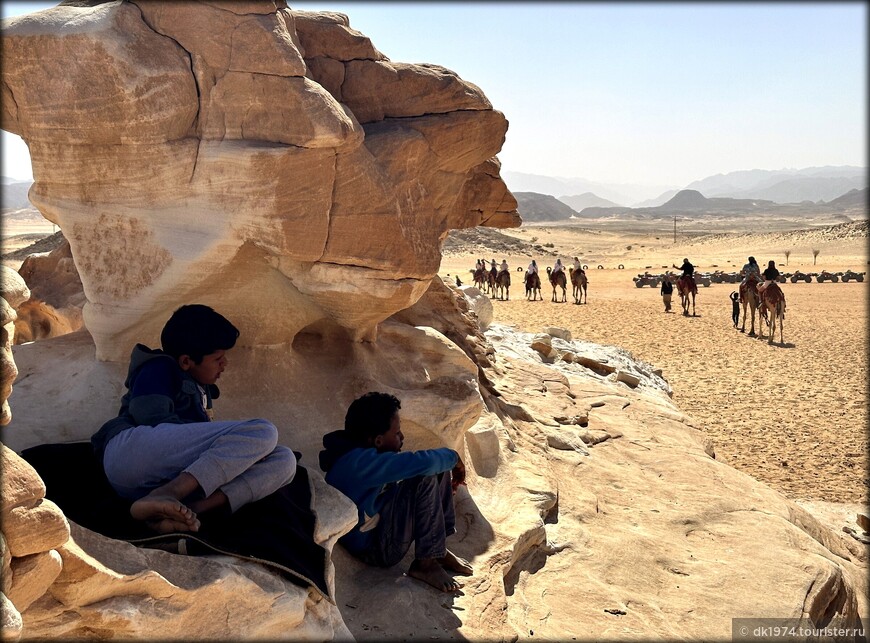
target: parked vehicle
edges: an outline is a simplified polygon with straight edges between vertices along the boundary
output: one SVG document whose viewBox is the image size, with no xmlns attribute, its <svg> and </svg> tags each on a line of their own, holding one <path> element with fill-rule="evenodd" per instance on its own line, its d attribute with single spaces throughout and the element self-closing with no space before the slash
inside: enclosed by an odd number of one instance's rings
<svg viewBox="0 0 870 643">
<path fill-rule="evenodd" d="M 799 281 L 803 281 L 807 283 L 810 283 L 812 279 L 812 274 L 804 273 L 800 271 L 797 271 L 791 275 L 789 279 L 790 283 L 796 283 Z"/>
<path fill-rule="evenodd" d="M 839 282 L 839 278 L 838 274 L 824 270 L 816 275 L 816 280 L 819 284 L 828 281 L 835 283 Z"/>
<path fill-rule="evenodd" d="M 653 288 L 657 288 L 661 281 L 661 275 L 653 275 L 648 272 L 640 274 L 632 278 L 637 288 L 641 288 L 647 285 Z"/>
<path fill-rule="evenodd" d="M 855 272 L 850 270 L 846 270 L 842 275 L 842 280 L 845 284 L 851 280 L 854 280 L 859 282 L 863 282 L 865 273 L 863 272 Z"/>
</svg>

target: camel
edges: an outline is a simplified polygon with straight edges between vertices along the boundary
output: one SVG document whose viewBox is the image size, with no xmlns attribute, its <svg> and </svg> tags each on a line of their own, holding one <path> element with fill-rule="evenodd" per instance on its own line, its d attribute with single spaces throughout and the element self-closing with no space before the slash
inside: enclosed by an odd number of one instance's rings
<svg viewBox="0 0 870 643">
<path fill-rule="evenodd" d="M 472 269 L 469 271 L 473 273 L 473 278 L 474 286 L 478 288 L 482 292 L 486 292 L 487 284 L 487 273 L 485 268 L 481 268 L 477 269 Z"/>
<path fill-rule="evenodd" d="M 526 291 L 527 300 L 531 300 L 534 301 L 538 296 L 542 301 L 541 288 L 541 283 L 539 275 L 536 273 L 532 273 L 526 272 L 525 278 L 524 280 Z"/>
<path fill-rule="evenodd" d="M 487 279 L 488 292 L 491 293 L 492 298 L 495 298 L 495 294 L 497 275 L 497 268 L 492 268 L 486 273 Z"/>
<path fill-rule="evenodd" d="M 573 267 L 568 269 L 571 277 L 572 289 L 572 295 L 576 304 L 584 303 L 588 303 L 587 298 L 587 288 L 588 280 L 585 273 L 582 269 L 574 269 Z"/>
<path fill-rule="evenodd" d="M 768 313 L 769 321 L 769 332 L 768 343 L 772 345 L 774 338 L 777 325 L 779 323 L 780 335 L 780 345 L 784 344 L 783 334 L 784 318 L 786 304 L 784 294 L 775 281 L 773 282 L 760 294 L 761 304 Z"/>
<path fill-rule="evenodd" d="M 681 299 L 681 303 L 683 310 L 683 315 L 688 316 L 689 304 L 691 299 L 692 316 L 696 316 L 695 307 L 695 298 L 698 292 L 696 283 L 694 279 L 691 275 L 683 275 L 677 279 L 677 288 Z"/>
<path fill-rule="evenodd" d="M 751 326 L 749 336 L 755 336 L 755 324 L 756 312 L 758 309 L 759 325 L 759 332 L 761 329 L 761 316 L 759 294 L 757 290 L 758 280 L 751 274 L 745 284 L 741 284 L 739 288 L 743 311 L 743 320 L 740 332 L 745 332 L 745 326 L 747 306 L 750 308 Z"/>
<path fill-rule="evenodd" d="M 560 271 L 554 274 L 553 275 L 551 267 L 547 267 L 547 271 L 549 278 L 549 280 L 553 288 L 553 292 L 551 300 L 553 302 L 557 302 L 556 287 L 561 287 L 562 291 L 562 297 L 561 302 L 567 302 L 566 292 L 567 280 L 564 271 Z"/>
<path fill-rule="evenodd" d="M 509 271 L 500 271 L 496 277 L 496 284 L 495 288 L 499 299 L 504 299 L 509 300 L 509 289 L 511 281 Z"/>
</svg>

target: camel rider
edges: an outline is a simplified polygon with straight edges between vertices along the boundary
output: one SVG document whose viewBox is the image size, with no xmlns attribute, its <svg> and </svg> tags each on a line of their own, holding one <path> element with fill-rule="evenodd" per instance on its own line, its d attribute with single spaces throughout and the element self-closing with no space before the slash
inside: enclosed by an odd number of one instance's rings
<svg viewBox="0 0 870 643">
<path fill-rule="evenodd" d="M 551 276 L 554 276 L 560 272 L 564 272 L 564 267 L 559 257 L 556 261 L 551 272 Z"/>
<path fill-rule="evenodd" d="M 499 273 L 504 272 L 508 272 L 509 270 L 508 264 L 504 258 L 499 268 Z"/>
<path fill-rule="evenodd" d="M 764 282 L 759 284 L 757 287 L 758 293 L 763 293 L 770 284 L 778 279 L 781 273 L 776 269 L 774 260 L 770 260 L 767 267 L 763 272 Z"/>
<path fill-rule="evenodd" d="M 494 273 L 498 272 L 497 271 L 497 267 L 495 259 L 491 259 L 491 271 Z"/>
<path fill-rule="evenodd" d="M 535 260 L 532 260 L 532 261 L 528 267 L 527 271 L 527 275 L 536 274 L 538 274 L 538 268 Z"/>
<path fill-rule="evenodd" d="M 573 267 L 575 271 L 584 272 L 582 268 L 581 262 L 580 262 L 578 257 L 574 257 L 573 262 Z"/>
<path fill-rule="evenodd" d="M 475 267 L 475 272 L 479 271 L 484 266 L 479 258 L 476 262 Z"/>
<path fill-rule="evenodd" d="M 741 286 L 746 284 L 750 277 L 754 277 L 756 281 L 761 281 L 761 271 L 754 257 L 750 256 L 748 259 L 748 263 L 743 266 L 741 273 L 745 276 L 741 282 Z"/>
<path fill-rule="evenodd" d="M 693 277 L 694 270 L 694 266 L 689 262 L 688 258 L 684 258 L 682 265 L 678 267 L 672 264 L 672 267 L 683 271 L 681 277 Z"/>
</svg>

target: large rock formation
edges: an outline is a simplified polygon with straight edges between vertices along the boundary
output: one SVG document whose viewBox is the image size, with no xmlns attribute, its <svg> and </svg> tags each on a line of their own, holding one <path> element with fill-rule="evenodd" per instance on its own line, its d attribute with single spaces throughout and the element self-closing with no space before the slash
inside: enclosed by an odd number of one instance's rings
<svg viewBox="0 0 870 643">
<path fill-rule="evenodd" d="M 100 359 L 124 359 L 134 341 L 156 334 L 176 306 L 195 300 L 218 307 L 241 328 L 244 343 L 251 346 L 287 342 L 305 328 L 341 330 L 354 339 L 373 339 L 378 322 L 417 301 L 438 269 L 440 242 L 451 228 L 517 225 L 516 203 L 499 177 L 496 155 L 508 125 L 479 89 L 441 66 L 392 63 L 339 14 L 298 12 L 283 7 L 283 2 L 147 2 L 72 3 L 3 22 L 2 128 L 23 136 L 31 152 L 35 182 L 29 196 L 46 218 L 59 225 L 69 241 L 88 301 L 83 314 Z"/>
<path fill-rule="evenodd" d="M 43 595 L 30 601 L 40 583 L 29 584 L 17 626 L 29 637 L 239 638 L 254 637 L 401 639 L 728 638 L 733 617 L 792 617 L 804 624 L 853 623 L 865 613 L 866 552 L 759 482 L 716 461 L 709 441 L 672 402 L 662 374 L 619 349 L 591 345 L 553 328 L 539 337 L 494 325 L 484 332 L 474 311 L 486 309 L 436 277 L 440 241 L 449 228 L 515 223 L 515 203 L 499 178 L 496 159 L 507 123 L 476 88 L 439 66 L 392 63 L 338 14 L 294 12 L 269 2 L 140 2 L 65 6 L 3 23 L 3 127 L 24 136 L 34 158 L 33 202 L 64 230 L 85 289 L 85 330 L 15 348 L 20 377 L 11 396 L 16 420 L 3 431 L 3 443 L 14 450 L 45 442 L 84 440 L 117 410 L 129 350 L 136 340 L 156 346 L 160 327 L 177 304 L 209 303 L 242 328 L 242 343 L 232 351 L 217 410 L 220 418 L 268 416 L 313 473 L 319 540 L 333 554 L 335 604 L 298 589 L 257 565 L 139 550 L 71 525 L 72 538 L 57 548 L 63 567 Z M 406 449 L 446 445 L 461 451 L 468 468 L 468 487 L 457 494 L 458 531 L 451 548 L 472 560 L 476 570 L 460 596 L 442 595 L 394 570 L 367 567 L 333 546 L 355 518 L 354 509 L 315 472 L 322 435 L 341 425 L 348 403 L 368 389 L 395 393 L 401 400 Z"/>
<path fill-rule="evenodd" d="M 26 256 L 18 272 L 30 287 L 31 297 L 16 308 L 17 318 L 15 322 L 15 343 L 19 344 L 66 334 L 78 330 L 83 327 L 82 312 L 85 300 L 80 278 L 72 257 L 70 245 L 61 235 L 62 240 L 57 247 L 50 251 Z"/>
</svg>

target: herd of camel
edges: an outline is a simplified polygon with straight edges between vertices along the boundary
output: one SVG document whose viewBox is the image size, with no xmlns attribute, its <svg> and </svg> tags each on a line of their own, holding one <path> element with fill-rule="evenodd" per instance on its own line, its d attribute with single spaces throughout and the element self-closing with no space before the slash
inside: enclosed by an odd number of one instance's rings
<svg viewBox="0 0 870 643">
<path fill-rule="evenodd" d="M 784 316 L 786 307 L 784 293 L 775 281 L 771 282 L 762 294 L 757 289 L 759 282 L 754 275 L 750 275 L 746 282 L 741 284 L 739 290 L 743 310 L 741 332 L 745 332 L 747 308 L 750 314 L 751 324 L 749 336 L 756 336 L 755 321 L 757 313 L 760 333 L 763 318 L 769 327 L 768 343 L 773 343 L 777 326 L 780 332 L 780 344 L 784 344 L 783 335 Z M 551 267 L 547 267 L 548 278 L 552 288 L 552 302 L 566 302 L 567 283 L 569 278 L 572 285 L 572 294 L 575 304 L 587 303 L 587 293 L 588 281 L 584 270 L 569 267 L 569 277 L 563 271 L 553 272 Z M 483 292 L 489 294 L 494 298 L 509 300 L 509 292 L 511 279 L 509 271 L 482 268 L 471 269 L 475 286 Z M 689 316 L 690 306 L 692 316 L 696 316 L 695 307 L 695 298 L 698 291 L 696 281 L 690 276 L 680 276 L 676 282 L 684 316 Z M 538 274 L 526 271 L 524 281 L 527 300 L 534 301 L 539 298 L 543 300 L 541 293 L 541 281 Z M 557 288 L 561 288 L 561 301 L 557 295 Z"/>
<path fill-rule="evenodd" d="M 490 294 L 494 298 L 509 300 L 509 291 L 511 280 L 509 271 L 499 271 L 494 268 L 488 270 L 484 267 L 477 269 L 471 269 L 475 286 L 483 292 Z M 553 272 L 551 267 L 546 267 L 548 278 L 553 289 L 551 302 L 567 302 L 566 294 L 568 278 L 563 271 Z M 570 279 L 572 286 L 572 294 L 575 304 L 586 303 L 586 297 L 588 281 L 584 270 L 576 270 L 569 266 Z M 538 273 L 526 271 L 524 281 L 527 300 L 534 301 L 538 299 L 543 300 L 541 293 L 541 281 Z M 557 296 L 557 288 L 561 288 L 561 301 Z"/>
</svg>

